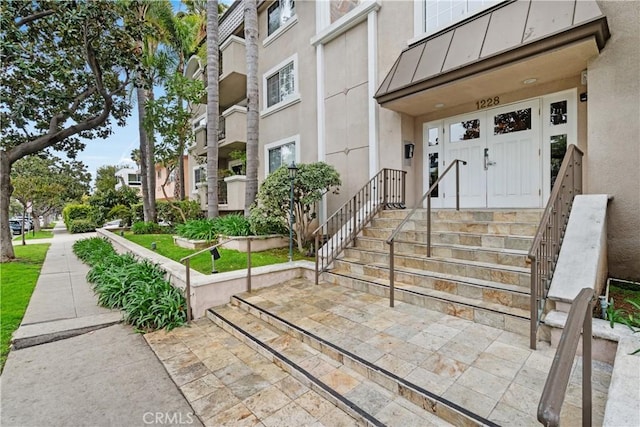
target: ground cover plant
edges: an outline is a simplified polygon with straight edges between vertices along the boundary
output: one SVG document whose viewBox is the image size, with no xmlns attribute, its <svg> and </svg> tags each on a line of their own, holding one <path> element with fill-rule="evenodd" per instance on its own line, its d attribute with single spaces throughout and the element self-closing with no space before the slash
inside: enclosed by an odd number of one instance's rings
<svg viewBox="0 0 640 427">
<path fill-rule="evenodd" d="M 162 328 L 169 330 L 186 323 L 186 303 L 181 291 L 164 279 L 164 272 L 156 265 L 146 260 L 139 261 L 131 254 L 118 255 L 106 239 L 98 238 L 78 240 L 74 245 L 74 253 L 82 260 L 92 267 L 87 276 L 87 281 L 93 285 L 93 289 L 98 295 L 98 303 L 104 307 L 122 309 L 124 313 L 124 320 L 139 330 L 146 332 Z"/>
<path fill-rule="evenodd" d="M 26 233 L 25 236 L 25 240 L 26 240 L 50 238 L 54 237 L 52 231 L 46 230 L 41 230 L 36 232 L 32 231 Z M 22 237 L 19 235 L 13 238 L 13 240 L 21 240 Z"/>
<path fill-rule="evenodd" d="M 37 245 L 18 246 L 14 248 L 17 259 L 13 262 L 3 263 L 0 279 L 0 320 L 1 324 L 0 347 L 0 372 L 3 368 L 9 351 L 9 347 L 12 334 L 17 329 L 21 322 L 34 289 L 49 246 L 49 244 L 35 244 Z"/>
<path fill-rule="evenodd" d="M 156 244 L 156 252 L 161 255 L 179 262 L 180 259 L 198 251 L 179 247 L 173 244 L 173 236 L 168 234 L 146 235 L 135 235 L 128 232 L 124 234 L 125 238 L 139 245 L 149 249 L 152 247 L 152 243 Z M 215 261 L 215 267 L 218 272 L 232 271 L 247 268 L 247 253 L 223 248 L 218 248 L 221 258 Z M 251 258 L 253 267 L 282 263 L 288 261 L 288 248 L 281 248 L 265 251 L 252 253 Z M 191 259 L 190 263 L 190 267 L 204 274 L 210 274 L 212 270 L 212 264 L 210 252 L 205 252 Z M 313 259 L 306 257 L 294 250 L 294 260 Z"/>
<path fill-rule="evenodd" d="M 213 219 L 202 219 L 190 220 L 184 223 L 176 226 L 176 234 L 182 237 L 193 240 L 201 240 L 214 241 L 219 235 L 232 236 L 246 236 L 251 235 L 250 224 L 248 219 L 242 215 L 236 214 L 231 214 L 217 217 Z"/>
<path fill-rule="evenodd" d="M 617 323 L 625 325 L 635 333 L 640 333 L 640 286 L 631 282 L 619 281 L 613 280 L 609 288 L 609 305 L 607 309 L 607 319 L 609 320 L 611 328 L 614 328 L 614 324 Z M 631 353 L 634 354 L 640 353 L 640 348 Z"/>
</svg>

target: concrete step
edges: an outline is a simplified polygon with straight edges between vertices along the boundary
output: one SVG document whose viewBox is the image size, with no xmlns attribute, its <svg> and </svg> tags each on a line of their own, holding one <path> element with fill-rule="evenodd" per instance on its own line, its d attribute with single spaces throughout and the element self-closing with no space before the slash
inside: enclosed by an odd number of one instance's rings
<svg viewBox="0 0 640 427">
<path fill-rule="evenodd" d="M 462 209 L 458 211 L 454 209 L 432 209 L 432 220 L 458 221 L 477 222 L 501 222 L 512 223 L 514 222 L 539 224 L 543 213 L 543 209 Z M 378 218 L 393 218 L 403 220 L 411 211 L 410 210 L 384 210 L 379 214 Z M 417 209 L 411 219 L 427 219 L 427 213 L 426 209 Z"/>
<path fill-rule="evenodd" d="M 418 269 L 399 267 L 394 270 L 396 282 L 418 287 L 435 290 L 491 303 L 499 304 L 524 310 L 529 310 L 530 304 L 530 292 L 529 288 L 492 281 L 465 277 L 442 273 L 428 272 Z M 380 279 L 389 281 L 389 269 L 387 265 L 380 263 L 364 264 L 349 260 L 337 260 L 332 272 L 345 276 L 351 276 L 365 278 L 375 281 Z"/>
<path fill-rule="evenodd" d="M 431 228 L 433 232 L 447 231 L 496 235 L 534 236 L 538 227 L 538 223 L 514 222 L 481 222 L 438 220 L 431 221 Z M 375 228 L 384 228 L 395 229 L 401 224 L 402 220 L 397 218 L 374 218 L 370 225 Z M 427 219 L 412 219 L 404 223 L 402 230 L 407 231 L 426 231 L 428 226 Z"/>
<path fill-rule="evenodd" d="M 530 286 L 530 268 L 486 263 L 477 261 L 461 260 L 450 258 L 427 257 L 394 253 L 395 268 L 404 267 L 423 270 L 427 272 L 434 272 L 510 284 L 526 287 Z M 376 251 L 357 248 L 346 248 L 343 253 L 342 262 L 349 260 L 365 265 L 378 264 L 389 266 L 390 261 L 389 252 Z"/>
<path fill-rule="evenodd" d="M 504 265 L 530 268 L 530 262 L 527 256 L 528 252 L 523 250 L 492 248 L 488 248 L 476 246 L 452 245 L 439 243 L 437 244 L 432 244 L 431 251 L 432 256 L 443 258 L 451 258 L 462 260 L 476 261 Z M 426 243 L 408 243 L 400 242 L 395 245 L 396 253 L 404 255 L 411 255 L 426 256 L 427 252 L 427 247 Z M 358 237 L 355 243 L 355 247 L 365 249 L 380 251 L 389 251 L 389 246 L 384 240 L 365 237 Z"/>
<path fill-rule="evenodd" d="M 434 423 L 448 425 L 445 416 L 452 420 L 454 425 L 482 425 L 462 412 L 429 399 L 431 405 L 427 406 L 419 405 L 427 400 L 427 395 L 418 394 L 410 384 L 404 387 L 405 393 L 400 392 L 398 384 L 385 390 L 382 384 L 387 384 L 396 379 L 368 366 L 367 362 L 357 357 L 349 357 L 350 353 L 336 345 L 320 337 L 246 301 L 240 297 L 233 297 L 231 306 L 212 308 L 207 311 L 208 318 L 220 327 L 242 341 L 247 345 L 279 366 L 303 384 L 320 394 L 326 399 L 351 416 L 357 424 L 369 426 L 402 425 L 400 420 L 394 419 L 387 406 L 397 405 L 408 410 L 414 420 L 424 426 Z M 368 400 L 372 395 L 389 404 L 373 405 Z M 403 397 L 411 394 L 420 407 Z M 422 407 L 438 407 L 432 412 L 428 412 Z M 444 415 L 443 419 L 436 418 Z"/>
<path fill-rule="evenodd" d="M 469 246 L 488 248 L 501 249 L 529 250 L 533 240 L 532 236 L 524 236 L 502 235 L 497 234 L 491 235 L 476 233 L 438 231 L 440 232 L 432 232 L 432 244 L 441 244 Z M 427 233 L 422 231 L 401 231 L 397 236 L 396 241 L 401 242 L 427 243 Z M 382 228 L 366 227 L 362 232 L 362 236 L 372 238 L 387 240 L 391 235 L 394 229 L 388 228 Z"/>
<path fill-rule="evenodd" d="M 525 336 L 529 335 L 529 312 L 521 308 L 507 306 L 503 304 L 484 300 L 406 283 L 396 280 L 394 298 L 399 301 L 469 320 L 481 324 L 504 330 Z M 390 293 L 388 278 L 376 277 L 358 274 L 352 272 L 346 273 L 340 270 L 336 269 L 323 273 L 323 277 L 327 282 L 383 297 L 388 298 Z"/>
</svg>

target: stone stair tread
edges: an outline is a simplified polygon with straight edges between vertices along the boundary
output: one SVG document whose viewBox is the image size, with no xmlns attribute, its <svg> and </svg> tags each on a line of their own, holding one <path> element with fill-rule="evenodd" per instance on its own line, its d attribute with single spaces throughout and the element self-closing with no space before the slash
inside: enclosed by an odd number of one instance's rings
<svg viewBox="0 0 640 427">
<path fill-rule="evenodd" d="M 378 419 L 377 415 L 383 413 L 386 405 L 394 403 L 408 409 L 416 419 L 430 425 L 435 422 L 439 425 L 447 426 L 451 424 L 422 409 L 401 396 L 383 388 L 359 372 L 321 352 L 299 338 L 280 329 L 263 319 L 232 303 L 225 306 L 213 308 L 208 310 L 218 314 L 282 355 L 295 365 L 292 369 L 300 369 L 308 372 L 315 377 L 342 397 L 342 404 L 360 411 L 366 412 L 364 408 L 359 407 L 360 402 L 353 401 L 350 397 L 353 385 L 357 383 L 359 388 L 369 390 L 375 390 L 378 397 L 383 396 L 387 403 L 378 407 L 376 414 L 367 412 L 372 419 L 359 420 L 366 425 L 375 425 L 372 421 L 377 421 L 379 425 L 402 426 L 390 419 Z M 259 338 L 253 333 L 257 330 L 269 331 L 274 335 L 264 339 Z M 315 366 L 315 372 L 311 367 Z"/>
<path fill-rule="evenodd" d="M 396 291 L 399 289 L 405 289 L 422 295 L 466 305 L 472 307 L 476 307 L 524 318 L 529 319 L 530 316 L 528 311 L 495 303 L 485 301 L 466 297 L 446 292 L 419 286 L 417 285 L 412 285 L 395 281 L 394 284 Z M 338 275 L 347 276 L 357 280 L 366 281 L 389 287 L 389 279 L 376 278 L 351 272 L 343 272 L 339 270 L 333 270 L 329 273 Z"/>
<path fill-rule="evenodd" d="M 432 235 L 439 234 L 457 234 L 469 236 L 483 236 L 498 237 L 511 238 L 526 239 L 533 240 L 534 236 L 528 235 L 502 234 L 490 234 L 475 232 L 447 231 L 449 230 L 432 230 Z M 371 230 L 378 230 L 384 232 L 386 232 L 388 236 L 392 236 L 391 235 L 395 229 L 386 227 L 376 227 L 368 224 L 367 228 Z M 402 230 L 402 232 L 412 232 L 417 230 Z M 402 241 L 402 243 L 414 243 L 412 242 Z M 395 242 L 400 242 L 399 240 Z"/>
<path fill-rule="evenodd" d="M 466 260 L 462 260 L 454 258 L 437 257 L 433 256 L 428 258 L 423 256 L 402 252 L 397 252 L 396 250 L 395 255 L 396 257 L 400 256 L 410 258 L 418 258 L 426 260 L 430 260 L 444 262 L 461 265 L 468 265 L 507 271 L 518 273 L 530 273 L 530 268 L 513 266 L 504 264 L 497 264 L 478 261 Z M 347 249 L 373 253 L 376 254 L 381 254 L 388 255 L 388 252 L 366 248 L 347 248 Z M 349 257 L 349 259 L 353 261 L 357 259 Z"/>
<path fill-rule="evenodd" d="M 528 255 L 528 250 L 523 250 L 504 248 L 500 248 L 481 246 L 477 246 L 456 244 L 433 242 L 431 242 L 432 247 L 459 249 L 462 250 L 471 250 L 488 252 L 492 252 L 504 254 L 523 255 Z M 372 237 L 364 236 L 359 236 L 356 240 L 371 241 L 381 241 L 381 239 Z M 410 244 L 421 246 L 425 246 L 428 244 L 421 242 L 411 242 Z"/>
<path fill-rule="evenodd" d="M 400 266 L 396 266 L 394 270 L 404 272 L 417 274 L 443 280 L 447 280 L 465 284 L 474 285 L 479 287 L 493 289 L 509 291 L 529 295 L 530 293 L 530 289 L 521 286 L 498 282 L 486 280 L 463 276 L 454 275 L 445 273 L 428 271 L 409 267 Z M 381 263 L 370 263 L 366 266 L 380 268 L 385 270 L 389 269 L 388 265 Z M 340 261 L 346 260 L 346 262 L 359 262 L 354 259 L 341 259 Z M 347 273 L 345 271 L 345 275 L 356 274 L 351 272 Z M 366 275 L 360 275 L 364 277 L 371 277 Z"/>
</svg>

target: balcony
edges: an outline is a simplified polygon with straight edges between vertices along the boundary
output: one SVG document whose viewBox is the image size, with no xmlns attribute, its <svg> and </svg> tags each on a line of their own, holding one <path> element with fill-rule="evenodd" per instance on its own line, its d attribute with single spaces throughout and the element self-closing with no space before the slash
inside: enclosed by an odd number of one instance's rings
<svg viewBox="0 0 640 427">
<path fill-rule="evenodd" d="M 246 128 L 246 108 L 241 106 L 235 105 L 223 112 L 219 118 L 218 139 L 219 147 L 218 152 L 220 158 L 228 157 L 229 153 L 235 150 L 244 150 L 246 145 L 246 139 L 247 135 Z M 206 134 L 206 128 L 199 128 L 195 134 L 195 154 L 199 156 L 205 156 L 207 147 Z"/>
<path fill-rule="evenodd" d="M 244 211 L 246 176 L 231 176 L 218 180 L 218 201 L 220 211 Z M 197 185 L 197 192 L 198 198 L 202 210 L 206 210 L 208 205 L 207 198 L 207 185 Z"/>
<path fill-rule="evenodd" d="M 246 98 L 246 54 L 245 43 L 243 39 L 236 36 L 230 36 L 220 47 L 220 52 L 221 56 L 219 66 L 219 99 L 220 109 L 225 110 Z M 202 72 L 202 78 L 206 87 L 208 84 L 206 66 Z M 206 94 L 201 102 L 206 104 Z"/>
</svg>

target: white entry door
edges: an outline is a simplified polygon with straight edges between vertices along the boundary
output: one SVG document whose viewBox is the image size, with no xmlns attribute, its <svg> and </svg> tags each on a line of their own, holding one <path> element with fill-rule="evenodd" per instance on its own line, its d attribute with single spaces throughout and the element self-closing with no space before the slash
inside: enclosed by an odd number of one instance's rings
<svg viewBox="0 0 640 427">
<path fill-rule="evenodd" d="M 444 124 L 445 140 L 443 166 L 449 165 L 453 160 L 458 159 L 466 161 L 468 165 L 460 166 L 460 207 L 541 207 L 541 174 L 539 100 L 533 100 L 494 109 L 480 111 L 446 120 Z M 455 207 L 455 172 L 451 171 L 445 181 L 445 192 L 444 204 L 448 207 Z"/>
</svg>

